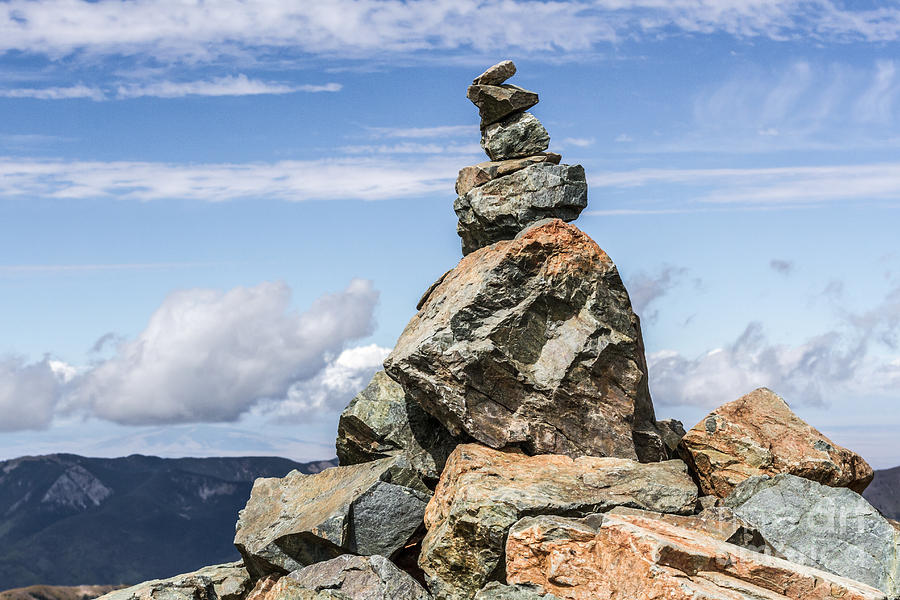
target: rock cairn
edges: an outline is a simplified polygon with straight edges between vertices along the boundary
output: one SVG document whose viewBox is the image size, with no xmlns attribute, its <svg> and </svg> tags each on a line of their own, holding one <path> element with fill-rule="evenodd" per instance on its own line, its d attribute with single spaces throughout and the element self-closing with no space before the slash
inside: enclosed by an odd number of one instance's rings
<svg viewBox="0 0 900 600">
<path fill-rule="evenodd" d="M 476 77 L 466 95 L 480 110 L 482 146 L 491 160 L 461 169 L 455 186 L 463 259 L 427 290 L 384 366 L 341 414 L 336 445 L 340 466 L 315 474 L 259 479 L 238 519 L 235 543 L 244 560 L 114 592 L 105 600 L 639 600 L 818 600 L 883 600 L 900 598 L 900 525 L 885 519 L 859 495 L 872 478 L 872 470 L 857 454 L 838 446 L 802 420 L 776 394 L 763 388 L 716 409 L 687 434 L 678 421 L 657 421 L 649 391 L 640 323 L 613 261 L 594 241 L 571 223 L 588 204 L 584 169 L 548 152 L 549 134 L 529 109 L 538 103 L 538 94 L 506 83 L 517 68 L 505 60 Z"/>
</svg>

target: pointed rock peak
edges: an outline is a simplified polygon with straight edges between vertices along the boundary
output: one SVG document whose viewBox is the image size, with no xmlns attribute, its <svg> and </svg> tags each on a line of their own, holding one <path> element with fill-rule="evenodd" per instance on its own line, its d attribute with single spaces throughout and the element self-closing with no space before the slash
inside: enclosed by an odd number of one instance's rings
<svg viewBox="0 0 900 600">
<path fill-rule="evenodd" d="M 836 444 L 796 415 L 784 400 L 769 389 L 760 388 L 736 400 L 725 404 L 713 411 L 684 436 L 679 451 L 695 472 L 704 493 L 722 497 L 727 496 L 735 486 L 752 476 L 788 473 L 834 487 L 847 487 L 861 494 L 873 477 L 873 470 L 859 455 Z"/>
<path fill-rule="evenodd" d="M 505 60 L 492 66 L 473 80 L 473 84 L 478 85 L 499 85 L 503 83 L 516 73 L 516 65 L 510 60 Z"/>
</svg>

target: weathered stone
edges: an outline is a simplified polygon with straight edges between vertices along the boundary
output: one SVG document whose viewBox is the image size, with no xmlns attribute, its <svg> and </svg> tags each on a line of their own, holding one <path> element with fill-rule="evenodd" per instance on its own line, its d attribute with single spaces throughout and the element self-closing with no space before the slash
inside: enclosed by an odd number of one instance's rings
<svg viewBox="0 0 900 600">
<path fill-rule="evenodd" d="M 676 526 L 701 532 L 715 539 L 733 544 L 750 550 L 784 558 L 755 528 L 735 515 L 731 509 L 720 507 L 705 509 L 698 514 L 689 516 L 657 513 L 626 507 L 617 507 L 607 513 L 611 515 L 626 515 L 639 516 L 659 520 Z"/>
<path fill-rule="evenodd" d="M 462 196 L 472 189 L 499 177 L 521 170 L 533 164 L 546 163 L 559 164 L 562 157 L 558 154 L 547 152 L 543 152 L 538 154 L 521 158 L 498 161 L 487 161 L 471 166 L 464 167 L 459 172 L 455 187 L 456 193 Z"/>
<path fill-rule="evenodd" d="M 416 305 L 416 311 L 421 310 L 421 309 L 430 297 L 432 293 L 437 287 L 449 274 L 453 269 L 447 271 L 439 278 L 435 282 L 430 285 L 420 298 Z"/>
<path fill-rule="evenodd" d="M 646 366 L 638 317 L 632 311 L 627 293 L 614 264 L 595 242 L 575 227 L 555 220 L 525 230 L 516 240 L 497 243 L 466 256 L 433 291 L 422 309 L 410 321 L 385 363 L 385 370 L 409 395 L 455 434 L 463 432 L 494 448 L 520 443 L 529 453 L 606 456 L 659 461 L 660 454 L 645 453 L 642 445 L 635 446 L 635 430 L 654 429 L 653 408 L 647 385 Z"/>
<path fill-rule="evenodd" d="M 286 577 L 261 579 L 246 600 L 358 600 L 341 592 L 333 590 L 326 590 L 316 591 L 305 587 L 297 581 L 285 576 Z"/>
<path fill-rule="evenodd" d="M 825 486 L 807 479 L 788 474 L 781 474 L 774 477 L 762 476 L 750 478 L 735 488 L 725 503 L 739 517 L 753 526 L 780 552 L 789 560 L 827 571 L 865 583 L 883 591 L 891 597 L 900 596 L 900 533 L 880 513 L 858 494 L 848 489 Z"/>
<path fill-rule="evenodd" d="M 580 519 L 546 516 L 523 518 L 510 530 L 506 548 L 506 578 L 511 583 L 532 583 L 562 598 L 574 600 L 615 599 L 630 600 L 834 600 L 884 600 L 884 594 L 864 584 L 733 545 L 694 529 L 683 528 L 647 515 L 595 515 Z"/>
<path fill-rule="evenodd" d="M 317 563 L 291 573 L 288 577 L 306 588 L 316 591 L 330 590 L 342 593 L 354 600 L 431 600 L 431 597 L 424 588 L 409 575 L 399 569 L 385 557 L 377 555 L 366 557 L 344 555 L 324 562 Z"/>
<path fill-rule="evenodd" d="M 389 556 L 403 547 L 421 525 L 425 506 L 430 496 L 429 490 L 403 457 L 390 457 L 367 463 L 328 469 L 314 475 L 304 475 L 294 470 L 283 478 L 260 478 L 255 481 L 248 504 L 239 514 L 235 542 L 253 579 L 272 573 L 285 574 L 307 565 L 348 553 L 367 555 L 379 554 Z"/>
<path fill-rule="evenodd" d="M 511 240 L 528 227 L 548 218 L 557 218 L 567 221 L 575 220 L 587 204 L 587 185 L 583 168 L 579 165 L 558 165 L 546 163 L 538 163 L 493 180 L 458 197 L 454 204 L 454 209 L 459 219 L 457 228 L 462 244 L 462 251 L 464 255 L 501 240 Z"/>
<path fill-rule="evenodd" d="M 493 65 L 473 80 L 473 84 L 478 85 L 500 85 L 513 76 L 516 72 L 516 67 L 512 60 L 505 60 L 497 64 Z"/>
<path fill-rule="evenodd" d="M 683 424 L 679 421 L 674 419 L 666 419 L 656 423 L 661 439 L 666 448 L 669 457 L 673 457 L 677 456 L 677 451 L 682 439 L 686 434 Z"/>
<path fill-rule="evenodd" d="M 482 130 L 481 145 L 492 161 L 498 161 L 519 158 L 544 152 L 549 147 L 550 136 L 538 119 L 528 112 L 519 112 L 487 126 Z"/>
<path fill-rule="evenodd" d="M 127 588 L 112 592 L 100 597 L 104 600 L 243 600 L 253 588 L 249 574 L 240 561 L 226 564 L 205 567 L 197 571 L 180 575 L 166 579 L 149 581 Z"/>
<path fill-rule="evenodd" d="M 528 456 L 516 450 L 495 450 L 476 444 L 465 444 L 457 447 L 448 461 L 425 517 L 428 532 L 425 537 L 419 562 L 433 593 L 438 597 L 452 599 L 471 599 L 502 563 L 505 535 L 510 526 L 525 515 L 546 514 L 583 515 L 608 510 L 616 506 L 628 506 L 660 512 L 688 514 L 695 510 L 697 490 L 682 461 L 643 464 L 624 459 L 588 457 L 571 458 L 557 455 Z"/>
<path fill-rule="evenodd" d="M 467 98 L 478 107 L 482 129 L 514 113 L 526 110 L 539 102 L 538 94 L 513 85 L 504 84 L 502 85 L 471 85 L 467 91 Z"/>
<path fill-rule="evenodd" d="M 704 493 L 725 497 L 741 482 L 752 476 L 788 473 L 835 487 L 847 487 L 861 493 L 873 478 L 873 470 L 859 455 L 835 444 L 792 412 L 784 400 L 766 388 L 760 388 L 734 401 L 717 408 L 686 434 L 682 440 L 681 453 L 696 475 Z"/>
<path fill-rule="evenodd" d="M 560 600 L 557 596 L 545 593 L 539 586 L 528 584 L 505 585 L 498 582 L 490 582 L 480 591 L 475 595 L 475 600 Z"/>
<path fill-rule="evenodd" d="M 337 455 L 342 466 L 368 462 L 394 454 L 402 454 L 424 480 L 437 481 L 448 456 L 459 442 L 439 422 L 426 412 L 411 398 L 406 395 L 401 386 L 388 377 L 383 371 L 379 371 L 364 390 L 355 397 L 341 415 L 338 426 Z"/>
</svg>

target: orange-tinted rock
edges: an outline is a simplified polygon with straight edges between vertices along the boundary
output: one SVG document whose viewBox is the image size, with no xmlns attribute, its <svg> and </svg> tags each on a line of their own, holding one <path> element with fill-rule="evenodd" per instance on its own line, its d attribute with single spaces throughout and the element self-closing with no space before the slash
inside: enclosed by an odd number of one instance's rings
<svg viewBox="0 0 900 600">
<path fill-rule="evenodd" d="M 863 458 L 855 453 L 835 444 L 820 432 L 794 414 L 784 400 L 766 388 L 760 388 L 715 410 L 686 434 L 681 443 L 680 452 L 695 473 L 704 493 L 724 498 L 740 483 L 752 476 L 788 473 L 834 487 L 846 487 L 861 493 L 873 478 L 873 471 Z"/>
<path fill-rule="evenodd" d="M 583 519 L 555 517 L 531 517 L 520 520 L 510 531 L 506 549 L 506 578 L 511 583 L 532 583 L 561 598 L 574 600 L 700 600 L 883 600 L 887 597 L 879 590 L 851 580 L 729 544 L 697 530 L 687 529 L 647 516 L 621 515 L 596 515 Z"/>
<path fill-rule="evenodd" d="M 667 455 L 655 422 L 649 390 L 640 324 L 615 265 L 595 241 L 573 226 L 556 219 L 527 228 L 513 240 L 498 242 L 467 255 L 428 295 L 420 310 L 409 323 L 385 363 L 385 372 L 414 400 L 455 435 L 464 433 L 495 449 L 519 443 L 528 453 L 607 456 L 653 461 Z M 529 170 L 553 165 L 532 165 Z"/>
<path fill-rule="evenodd" d="M 477 444 L 465 444 L 457 447 L 448 460 L 433 498 L 426 509 L 425 521 L 428 532 L 424 540 L 419 563 L 435 596 L 444 599 L 470 599 L 488 580 L 502 560 L 504 540 L 508 529 L 524 515 L 547 514 L 584 515 L 621 506 L 627 506 L 660 512 L 690 514 L 696 506 L 697 490 L 681 460 L 645 464 L 625 459 L 590 457 L 571 458 L 558 455 L 527 456 L 516 450 L 497 451 Z"/>
</svg>

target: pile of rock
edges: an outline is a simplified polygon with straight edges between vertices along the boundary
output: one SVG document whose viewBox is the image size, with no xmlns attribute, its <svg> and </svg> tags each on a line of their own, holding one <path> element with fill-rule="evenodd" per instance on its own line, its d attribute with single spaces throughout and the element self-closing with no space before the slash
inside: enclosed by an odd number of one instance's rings
<svg viewBox="0 0 900 600">
<path fill-rule="evenodd" d="M 687 434 L 676 420 L 657 422 L 649 392 L 640 323 L 614 263 L 596 243 L 571 223 L 587 204 L 587 188 L 582 167 L 560 164 L 561 156 L 546 152 L 550 136 L 528 109 L 538 103 L 538 94 L 504 83 L 516 70 L 507 60 L 477 77 L 467 93 L 481 114 L 482 144 L 492 161 L 461 169 L 456 188 L 463 260 L 427 290 L 384 367 L 341 414 L 336 445 L 341 466 L 316 474 L 257 480 L 246 508 L 239 515 L 235 541 L 244 561 L 118 592 L 107 600 L 146 598 L 220 600 L 352 599 L 524 600 L 595 599 L 818 599 L 871 600 L 900 597 L 900 531 L 859 496 L 873 475 L 861 457 L 839 446 L 802 421 L 772 392 L 762 389 L 717 409 Z"/>
</svg>

